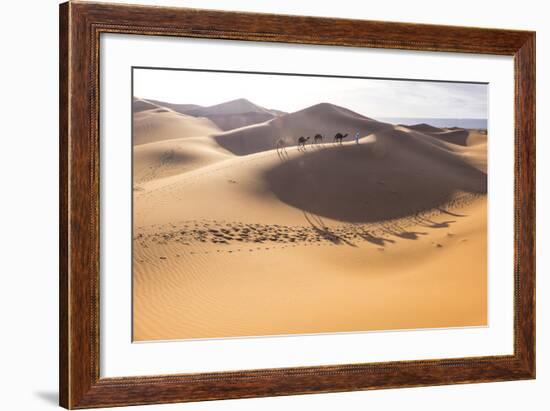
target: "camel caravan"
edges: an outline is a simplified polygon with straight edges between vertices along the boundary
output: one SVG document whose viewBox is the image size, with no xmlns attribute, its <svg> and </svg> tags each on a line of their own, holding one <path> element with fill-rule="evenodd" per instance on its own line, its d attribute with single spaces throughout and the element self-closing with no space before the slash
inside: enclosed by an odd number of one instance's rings
<svg viewBox="0 0 550 411">
<path fill-rule="evenodd" d="M 312 138 L 309 136 L 305 137 L 301 135 L 297 140 L 296 146 L 299 151 L 304 151 L 306 148 L 306 143 Z M 342 145 L 343 140 L 348 136 L 348 133 L 344 134 L 339 132 L 335 134 L 332 143 Z M 276 147 L 277 151 L 286 151 L 287 139 L 283 138 L 279 138 L 276 143 Z M 317 133 L 313 138 L 311 145 L 317 145 L 323 143 L 323 135 Z M 356 136 L 359 134 L 357 132 Z M 357 143 L 357 136 L 356 141 Z"/>
</svg>

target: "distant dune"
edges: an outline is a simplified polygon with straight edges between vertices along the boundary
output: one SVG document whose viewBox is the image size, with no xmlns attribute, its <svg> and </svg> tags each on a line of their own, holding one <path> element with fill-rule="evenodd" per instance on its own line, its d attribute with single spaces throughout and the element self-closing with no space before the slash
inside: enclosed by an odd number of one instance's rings
<svg viewBox="0 0 550 411">
<path fill-rule="evenodd" d="M 434 127 L 448 129 L 456 128 L 467 129 L 472 129 L 487 130 L 488 122 L 486 118 L 442 118 L 438 117 L 434 118 L 424 117 L 381 117 L 377 117 L 378 120 L 389 122 L 396 125 L 403 125 L 407 126 L 411 125 L 426 124 Z"/>
<path fill-rule="evenodd" d="M 180 113 L 182 114 L 186 114 L 190 110 L 198 109 L 202 108 L 202 106 L 194 104 L 177 104 L 160 101 L 158 100 L 148 99 L 147 101 L 156 105 L 160 107 L 164 107 Z"/>
<path fill-rule="evenodd" d="M 216 116 L 231 115 L 247 113 L 261 113 L 268 114 L 272 116 L 283 114 L 282 112 L 274 110 L 267 109 L 253 103 L 246 99 L 238 99 L 206 107 L 202 107 L 191 110 L 186 113 L 192 115 Z"/>
<path fill-rule="evenodd" d="M 403 126 L 409 129 L 421 132 L 426 133 L 443 141 L 457 145 L 464 146 L 474 145 L 482 143 L 486 143 L 486 132 L 483 133 L 481 130 L 468 130 L 455 127 L 449 128 L 438 128 L 424 123 L 415 125 Z"/>
<path fill-rule="evenodd" d="M 142 99 L 133 97 L 132 108 L 132 112 L 134 113 L 138 113 L 142 111 L 151 110 L 161 108 L 161 107 L 147 100 Z"/>
<path fill-rule="evenodd" d="M 244 155 L 272 149 L 276 146 L 277 140 L 283 138 L 287 145 L 295 145 L 299 136 L 310 137 L 310 144 L 316 134 L 322 134 L 324 142 L 331 142 L 336 133 L 348 134 L 347 141 L 353 140 L 355 133 L 359 132 L 362 137 L 385 128 L 392 128 L 391 124 L 379 122 L 339 106 L 327 103 L 321 103 L 293 113 L 286 114 L 266 122 L 218 134 L 213 137 L 221 146 L 238 155 Z"/>
<path fill-rule="evenodd" d="M 257 105 L 245 99 L 238 99 L 211 106 L 203 106 L 192 104 L 176 104 L 153 100 L 146 100 L 161 107 L 169 108 L 174 111 L 187 115 L 199 118 L 203 117 L 209 119 L 222 130 L 229 130 L 262 122 L 269 120 L 285 113 L 278 110 L 267 109 Z"/>
<path fill-rule="evenodd" d="M 416 131 L 433 133 L 436 132 L 442 132 L 445 130 L 444 129 L 432 126 L 428 124 L 424 123 L 420 123 L 420 124 L 405 126 L 406 127 L 412 129 Z"/>
</svg>

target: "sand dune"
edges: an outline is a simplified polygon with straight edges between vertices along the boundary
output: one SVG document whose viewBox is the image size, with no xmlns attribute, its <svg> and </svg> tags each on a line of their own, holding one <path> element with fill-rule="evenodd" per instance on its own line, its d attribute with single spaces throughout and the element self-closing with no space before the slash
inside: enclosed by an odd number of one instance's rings
<svg viewBox="0 0 550 411">
<path fill-rule="evenodd" d="M 487 143 L 485 137 L 484 142 L 474 144 L 469 146 L 464 150 L 462 150 L 460 154 L 464 160 L 474 167 L 483 172 L 487 174 Z"/>
<path fill-rule="evenodd" d="M 285 113 L 275 110 L 267 109 L 253 103 L 246 99 L 242 98 L 206 107 L 200 107 L 192 110 L 188 110 L 186 114 L 201 116 L 218 116 L 239 114 L 248 113 L 259 113 L 268 114 L 274 117 Z"/>
<path fill-rule="evenodd" d="M 486 175 L 466 162 L 462 157 L 421 140 L 416 140 L 414 136 L 398 130 L 391 129 L 375 134 L 371 140 L 362 145 L 348 144 L 329 150 L 312 150 L 296 159 L 287 161 L 269 170 L 265 175 L 270 189 L 282 201 L 302 210 L 340 221 L 357 222 L 372 222 L 405 217 L 415 213 L 441 207 L 451 201 L 456 192 L 482 194 L 486 192 Z"/>
<path fill-rule="evenodd" d="M 486 225 L 485 200 L 480 200 L 460 209 L 460 216 L 436 215 L 405 228 L 395 225 L 387 227 L 357 229 L 360 235 L 373 238 L 372 242 L 352 238 L 341 244 L 328 241 L 279 242 L 267 240 L 261 243 L 232 241 L 228 245 L 197 241 L 185 243 L 169 237 L 142 237 L 135 256 L 134 291 L 134 339 L 139 341 L 260 335 L 273 335 L 460 326 L 477 326 L 486 324 Z M 231 229 L 218 223 L 217 228 Z"/>
<path fill-rule="evenodd" d="M 456 127 L 448 128 L 442 128 L 434 127 L 430 125 L 422 123 L 422 124 L 407 126 L 400 126 L 416 131 L 428 134 L 438 139 L 452 144 L 464 146 L 476 145 L 477 144 L 486 143 L 486 139 L 487 135 L 485 130 L 469 130 Z"/>
<path fill-rule="evenodd" d="M 136 341 L 262 335 L 273 335 L 441 327 L 477 326 L 487 324 L 486 271 L 486 135 L 476 131 L 399 126 L 379 122 L 339 106 L 323 103 L 300 111 L 275 117 L 263 122 L 225 132 L 202 119 L 175 112 L 175 107 L 148 108 L 144 103 L 135 116 L 144 122 L 134 129 L 144 143 L 134 146 L 134 217 L 133 336 Z M 294 138 L 323 133 L 324 143 L 297 149 Z M 331 140 L 336 132 L 350 134 L 340 146 Z M 284 148 L 275 148 L 276 139 L 286 137 L 289 144 Z M 227 106 L 219 108 L 218 115 L 232 115 Z M 353 142 L 354 133 L 361 132 L 360 145 Z"/>
<path fill-rule="evenodd" d="M 178 113 L 166 108 L 157 108 L 138 112 L 133 114 L 133 144 L 137 145 L 166 140 L 177 139 L 184 137 L 190 137 L 207 136 L 221 131 L 213 122 L 205 118 L 197 118 Z"/>
<path fill-rule="evenodd" d="M 446 130 L 445 129 L 437 127 L 425 123 L 422 123 L 418 124 L 406 126 L 403 126 L 410 129 L 421 132 L 436 133 L 442 132 Z"/>
<path fill-rule="evenodd" d="M 178 112 L 182 114 L 188 114 L 187 112 L 190 110 L 198 109 L 203 108 L 202 106 L 195 104 L 177 104 L 151 99 L 146 100 L 160 107 L 168 108 L 176 112 Z"/>
<path fill-rule="evenodd" d="M 486 175 L 466 162 L 463 146 L 456 152 L 447 148 L 451 145 L 421 133 L 401 131 L 398 127 L 382 130 L 356 144 L 308 146 L 304 153 L 295 147 L 224 159 L 192 171 L 144 182 L 135 194 L 134 285 L 134 340 L 147 340 L 329 332 L 426 327 L 486 325 Z"/>
<path fill-rule="evenodd" d="M 340 146 L 332 143 L 309 147 L 303 152 L 294 147 L 283 150 L 271 150 L 241 157 L 226 157 L 215 163 L 190 172 L 182 173 L 142 184 L 143 190 L 152 194 L 147 197 L 148 208 L 160 211 L 141 220 L 136 213 L 136 225 L 162 224 L 185 219 L 189 214 L 201 218 L 230 218 L 233 211 L 235 219 L 242 215 L 242 204 L 256 204 L 257 200 L 267 201 L 269 207 L 251 206 L 244 218 L 261 221 L 277 221 L 278 216 L 298 213 L 299 219 L 303 219 L 303 211 L 343 222 L 370 222 L 403 217 L 442 206 L 453 199 L 456 193 L 486 194 L 486 174 L 470 164 L 470 157 L 482 156 L 483 152 L 471 151 L 466 152 L 446 150 L 447 144 L 425 135 L 404 132 L 397 127 L 392 126 L 361 141 L 359 145 L 349 142 Z M 191 193 L 194 200 L 183 204 L 179 203 L 180 192 Z M 208 203 L 212 197 L 224 198 L 224 207 L 220 208 L 217 202 Z"/>
<path fill-rule="evenodd" d="M 198 168 L 226 159 L 233 156 L 232 154 L 222 148 L 209 137 L 189 137 L 185 138 L 159 141 L 151 143 L 138 145 L 134 149 L 134 166 L 133 170 L 134 184 L 138 184 L 142 182 L 174 175 L 189 171 Z"/>
<path fill-rule="evenodd" d="M 463 130 L 444 130 L 440 132 L 434 133 L 428 133 L 431 135 L 436 137 L 441 140 L 457 145 L 465 146 L 469 145 L 467 141 L 471 131 L 462 129 Z"/>
<path fill-rule="evenodd" d="M 487 130 L 469 130 L 469 134 L 467 139 L 467 143 L 466 145 L 470 146 L 483 144 L 487 145 Z"/>
<path fill-rule="evenodd" d="M 179 113 L 199 118 L 208 118 L 222 130 L 229 130 L 262 122 L 269 120 L 285 113 L 278 110 L 267 109 L 257 105 L 245 99 L 238 99 L 207 107 L 193 104 L 177 104 L 169 103 L 153 100 L 148 100 L 159 106 L 167 108 Z"/>
<path fill-rule="evenodd" d="M 359 132 L 363 137 L 384 128 L 392 128 L 390 124 L 376 121 L 347 109 L 327 103 L 322 103 L 303 110 L 281 116 L 266 122 L 218 134 L 214 137 L 219 144 L 228 150 L 238 155 L 244 155 L 272 149 L 276 146 L 276 142 L 281 138 L 285 139 L 287 145 L 295 145 L 299 136 L 310 137 L 310 143 L 316 134 L 322 134 L 325 142 L 332 141 L 335 134 L 339 132 L 344 134 L 348 133 L 347 140 L 352 140 L 355 133 Z"/>
<path fill-rule="evenodd" d="M 200 117 L 206 117 L 213 121 L 221 130 L 229 130 L 262 122 L 273 118 L 280 114 L 280 112 L 263 108 L 245 99 L 239 99 L 207 107 L 199 108 L 187 111 L 187 114 Z"/>
<path fill-rule="evenodd" d="M 160 108 L 162 108 L 157 105 L 147 100 L 142 99 L 134 97 L 133 100 L 132 105 L 132 109 L 133 113 L 138 113 L 143 111 L 156 109 Z"/>
</svg>

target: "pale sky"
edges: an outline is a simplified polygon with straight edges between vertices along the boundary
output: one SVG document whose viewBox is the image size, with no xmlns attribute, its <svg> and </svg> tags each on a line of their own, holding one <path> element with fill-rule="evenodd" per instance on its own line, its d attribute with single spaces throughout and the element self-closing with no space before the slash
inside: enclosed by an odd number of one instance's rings
<svg viewBox="0 0 550 411">
<path fill-rule="evenodd" d="M 134 96 L 173 103 L 194 104 L 208 106 L 240 98 L 245 98 L 265 108 L 293 112 L 321 102 L 326 102 L 342 106 L 369 117 L 472 118 L 487 119 L 487 84 L 386 80 L 253 74 L 198 72 L 171 70 L 134 69 Z"/>
</svg>

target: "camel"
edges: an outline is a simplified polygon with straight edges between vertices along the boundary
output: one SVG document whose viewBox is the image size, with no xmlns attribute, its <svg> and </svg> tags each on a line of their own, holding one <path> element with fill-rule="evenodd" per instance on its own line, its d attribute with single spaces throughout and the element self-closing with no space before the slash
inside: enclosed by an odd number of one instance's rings
<svg viewBox="0 0 550 411">
<path fill-rule="evenodd" d="M 288 154 L 286 150 L 286 141 L 284 137 L 283 138 L 279 138 L 276 142 L 276 147 L 277 153 L 280 159 L 283 160 L 287 158 Z"/>
<path fill-rule="evenodd" d="M 347 133 L 343 135 L 341 133 L 337 133 L 334 138 L 334 142 L 342 144 L 342 140 L 348 136 L 348 133 Z"/>
<path fill-rule="evenodd" d="M 322 143 L 323 137 L 321 134 L 316 134 L 314 137 L 314 142 L 315 144 Z"/>
<path fill-rule="evenodd" d="M 276 142 L 276 149 L 279 150 L 284 150 L 286 146 L 286 143 L 284 138 L 279 138 Z"/>
<path fill-rule="evenodd" d="M 305 150 L 305 144 L 310 138 L 309 136 L 307 137 L 300 136 L 298 140 L 298 150 L 302 150 L 301 149 Z"/>
</svg>

